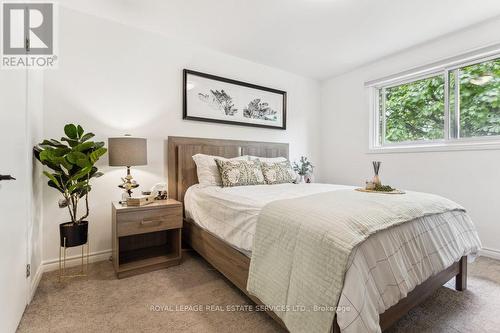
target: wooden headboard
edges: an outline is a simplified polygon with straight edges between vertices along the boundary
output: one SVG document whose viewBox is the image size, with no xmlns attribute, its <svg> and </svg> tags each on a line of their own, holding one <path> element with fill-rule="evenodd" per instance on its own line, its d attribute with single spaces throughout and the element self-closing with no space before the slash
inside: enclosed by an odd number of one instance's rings
<svg viewBox="0 0 500 333">
<path fill-rule="evenodd" d="M 198 183 L 196 168 L 192 156 L 199 153 L 230 158 L 246 155 L 250 155 L 262 157 L 278 157 L 282 156 L 288 158 L 289 154 L 289 143 L 279 143 L 248 141 L 214 139 L 181 137 L 176 137 L 168 136 L 168 143 L 167 161 L 168 165 L 168 185 L 169 197 L 182 202 L 186 191 L 190 186 Z"/>
</svg>

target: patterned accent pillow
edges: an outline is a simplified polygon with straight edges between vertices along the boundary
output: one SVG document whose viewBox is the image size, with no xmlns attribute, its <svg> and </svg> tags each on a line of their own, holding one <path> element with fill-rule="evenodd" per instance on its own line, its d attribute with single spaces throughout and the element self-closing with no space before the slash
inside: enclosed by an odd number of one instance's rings
<svg viewBox="0 0 500 333">
<path fill-rule="evenodd" d="M 262 173 L 261 164 L 260 160 L 248 161 L 225 160 L 215 159 L 216 164 L 218 166 L 223 187 L 241 186 L 248 185 L 256 185 L 265 184 L 264 177 Z"/>
<path fill-rule="evenodd" d="M 199 184 L 203 186 L 221 186 L 222 184 L 218 167 L 214 159 L 227 160 L 248 160 L 248 156 L 242 156 L 229 159 L 217 156 L 202 154 L 197 154 L 192 156 L 197 168 L 197 172 L 198 180 Z"/>
<path fill-rule="evenodd" d="M 288 159 L 284 157 L 273 157 L 271 158 L 261 157 L 249 155 L 248 157 L 250 161 L 258 159 L 259 160 L 263 163 L 272 163 L 283 162 L 288 161 Z"/>
<path fill-rule="evenodd" d="M 271 184 L 294 183 L 296 179 L 296 175 L 291 166 L 288 160 L 283 162 L 269 163 L 263 162 L 261 163 L 262 167 L 262 172 L 264 176 L 265 181 L 267 184 Z"/>
</svg>

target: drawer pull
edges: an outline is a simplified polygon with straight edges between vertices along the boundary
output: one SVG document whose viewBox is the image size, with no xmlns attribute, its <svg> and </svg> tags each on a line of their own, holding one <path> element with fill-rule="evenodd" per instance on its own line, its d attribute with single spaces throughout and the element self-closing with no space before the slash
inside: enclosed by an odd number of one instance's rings
<svg viewBox="0 0 500 333">
<path fill-rule="evenodd" d="M 166 221 L 167 220 L 166 217 L 163 217 L 159 219 L 155 218 L 156 219 L 145 219 L 141 220 L 140 224 L 146 226 L 153 225 L 151 224 L 156 224 L 158 225 Z"/>
</svg>

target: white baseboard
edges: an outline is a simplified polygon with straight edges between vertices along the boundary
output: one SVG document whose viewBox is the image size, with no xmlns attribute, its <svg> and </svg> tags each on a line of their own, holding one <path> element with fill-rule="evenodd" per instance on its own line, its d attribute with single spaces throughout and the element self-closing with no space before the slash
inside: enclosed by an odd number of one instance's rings
<svg viewBox="0 0 500 333">
<path fill-rule="evenodd" d="M 500 260 L 500 250 L 493 249 L 487 248 L 482 248 L 479 253 L 481 256 L 488 257 L 494 259 Z"/>
<path fill-rule="evenodd" d="M 89 254 L 89 261 L 90 263 L 107 260 L 110 258 L 112 252 L 111 248 L 107 250 L 93 252 Z M 55 259 L 46 260 L 42 262 L 43 272 L 47 272 L 57 270 L 59 267 L 59 258 L 53 258 Z M 66 257 L 66 267 L 71 267 L 76 266 L 81 264 L 81 255 L 74 255 L 76 256 Z"/>
<path fill-rule="evenodd" d="M 28 301 L 28 304 L 31 303 L 39 284 L 43 274 L 43 268 L 42 264 L 40 264 L 35 274 L 32 278 L 30 288 L 30 293 Z"/>
</svg>

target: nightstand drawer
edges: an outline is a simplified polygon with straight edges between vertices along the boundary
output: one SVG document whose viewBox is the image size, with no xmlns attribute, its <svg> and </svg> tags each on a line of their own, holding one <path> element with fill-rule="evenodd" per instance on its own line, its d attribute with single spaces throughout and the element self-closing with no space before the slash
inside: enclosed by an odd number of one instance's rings
<svg viewBox="0 0 500 333">
<path fill-rule="evenodd" d="M 137 234 L 154 232 L 182 227 L 182 209 L 179 205 L 179 207 L 166 208 L 146 210 L 139 211 L 121 212 L 117 215 L 117 236 L 119 237 Z"/>
</svg>

